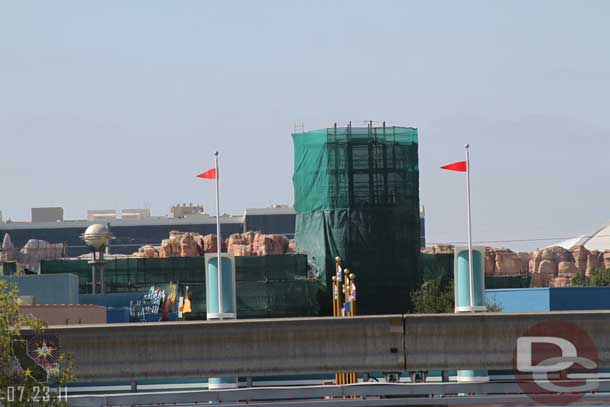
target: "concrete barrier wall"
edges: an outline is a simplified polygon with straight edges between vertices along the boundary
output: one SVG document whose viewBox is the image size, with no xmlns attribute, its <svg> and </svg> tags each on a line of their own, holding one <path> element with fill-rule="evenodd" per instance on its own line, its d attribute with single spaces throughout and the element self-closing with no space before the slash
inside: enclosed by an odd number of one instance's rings
<svg viewBox="0 0 610 407">
<path fill-rule="evenodd" d="M 549 321 L 558 321 L 575 324 L 591 337 L 597 348 L 602 366 L 610 366 L 610 311 L 563 311 L 561 312 L 529 313 L 488 313 L 466 314 L 413 315 L 405 316 L 405 338 L 406 370 L 486 369 L 513 369 L 512 360 L 518 338 L 526 335 L 528 329 L 539 323 Z M 562 332 L 548 332 L 549 335 L 558 336 Z"/>
<path fill-rule="evenodd" d="M 385 370 L 400 371 L 404 366 L 404 340 L 402 315 L 335 319 L 331 318 L 315 318 L 221 321 L 133 324 L 119 324 L 83 327 L 51 327 L 48 332 L 59 336 L 61 350 L 72 354 L 76 362 L 78 381 L 97 380 L 108 380 L 240 376 L 256 376 L 307 373 L 325 373 L 339 371 L 378 371 Z"/>
<path fill-rule="evenodd" d="M 610 367 L 610 311 L 577 312 L 418 315 L 372 316 L 345 318 L 312 318 L 190 322 L 51 327 L 48 333 L 58 335 L 62 351 L 69 352 L 75 357 L 78 380 L 130 380 L 205 377 L 282 375 L 347 371 L 370 372 L 449 369 L 511 369 L 516 340 L 532 326 L 543 321 L 564 321 L 574 323 L 594 339 L 603 367 Z"/>
</svg>

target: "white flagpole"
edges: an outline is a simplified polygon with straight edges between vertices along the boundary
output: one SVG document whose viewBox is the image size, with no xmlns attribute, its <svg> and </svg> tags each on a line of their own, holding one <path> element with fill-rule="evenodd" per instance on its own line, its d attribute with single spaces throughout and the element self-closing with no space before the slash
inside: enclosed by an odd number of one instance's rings
<svg viewBox="0 0 610 407">
<path fill-rule="evenodd" d="M 468 241 L 469 263 L 469 278 L 470 306 L 474 308 L 474 280 L 473 265 L 472 242 L 471 210 L 470 178 L 470 172 L 469 149 L 469 144 L 466 144 L 465 147 L 466 152 L 467 192 L 467 209 L 468 231 Z"/>
<path fill-rule="evenodd" d="M 219 171 L 218 156 L 219 152 L 215 151 L 214 156 L 215 154 L 216 186 L 216 203 L 217 243 L 217 261 L 218 279 L 217 277 L 218 285 L 218 307 L 219 319 L 223 319 L 222 316 L 223 311 L 222 280 L 222 273 L 221 250 L 222 242 L 220 228 L 220 210 L 219 187 Z"/>
</svg>

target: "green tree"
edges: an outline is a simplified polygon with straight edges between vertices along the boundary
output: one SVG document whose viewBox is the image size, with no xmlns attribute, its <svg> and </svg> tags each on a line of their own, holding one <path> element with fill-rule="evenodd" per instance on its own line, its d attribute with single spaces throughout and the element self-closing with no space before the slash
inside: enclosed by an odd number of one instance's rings
<svg viewBox="0 0 610 407">
<path fill-rule="evenodd" d="M 586 286 L 601 287 L 610 286 L 610 270 L 602 267 L 590 269 L 589 276 L 585 276 L 585 274 L 580 272 L 574 276 L 571 280 L 571 286 L 579 287 Z"/>
<path fill-rule="evenodd" d="M 503 309 L 501 305 L 497 303 L 495 296 L 493 297 L 486 297 L 486 311 L 489 312 L 501 312 L 504 310 Z"/>
<path fill-rule="evenodd" d="M 15 285 L 8 284 L 5 280 L 0 280 L 0 402 L 6 406 L 23 407 L 38 406 L 51 407 L 68 406 L 68 402 L 59 400 L 55 391 L 49 391 L 51 385 L 59 391 L 65 384 L 75 379 L 73 372 L 74 368 L 71 358 L 66 354 L 61 354 L 59 358 L 59 369 L 51 374 L 49 378 L 49 383 L 42 383 L 27 370 L 23 372 L 18 356 L 25 349 L 21 337 L 21 331 L 26 327 L 30 329 L 35 333 L 42 333 L 45 328 L 44 323 L 32 317 L 19 314 L 19 302 L 18 291 Z M 45 391 L 51 397 L 46 401 Z"/>
<path fill-rule="evenodd" d="M 584 274 L 579 272 L 576 275 L 572 277 L 570 285 L 576 287 L 580 287 L 589 285 L 587 279 Z"/>
<path fill-rule="evenodd" d="M 437 278 L 426 281 L 416 290 L 412 292 L 411 297 L 415 313 L 453 313 L 455 308 L 454 297 L 454 281 L 443 278 Z M 502 312 L 502 307 L 496 302 L 495 297 L 490 298 L 486 298 L 486 303 L 487 312 Z"/>
<path fill-rule="evenodd" d="M 601 267 L 599 268 L 595 268 L 591 269 L 589 274 L 588 281 L 588 286 L 610 286 L 610 269 L 606 269 Z"/>
<path fill-rule="evenodd" d="M 411 299 L 413 303 L 415 313 L 450 313 L 454 312 L 454 296 L 453 281 L 448 281 L 442 278 L 436 278 L 425 282 L 411 294 Z"/>
</svg>

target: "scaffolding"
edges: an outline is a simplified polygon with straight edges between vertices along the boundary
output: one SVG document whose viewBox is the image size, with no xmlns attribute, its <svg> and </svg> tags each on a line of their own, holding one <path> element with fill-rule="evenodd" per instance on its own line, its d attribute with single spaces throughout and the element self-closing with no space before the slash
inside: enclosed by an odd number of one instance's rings
<svg viewBox="0 0 610 407">
<path fill-rule="evenodd" d="M 374 127 L 370 124 L 366 127 L 336 127 L 293 134 L 295 165 L 293 179 L 297 215 L 296 226 L 296 239 L 298 250 L 307 254 L 312 268 L 326 285 L 330 285 L 336 256 L 349 260 L 349 268 L 358 270 L 362 288 L 359 304 L 361 314 L 372 314 L 408 311 L 409 295 L 416 285 L 420 239 L 419 214 L 419 181 L 417 129 L 408 127 Z"/>
</svg>

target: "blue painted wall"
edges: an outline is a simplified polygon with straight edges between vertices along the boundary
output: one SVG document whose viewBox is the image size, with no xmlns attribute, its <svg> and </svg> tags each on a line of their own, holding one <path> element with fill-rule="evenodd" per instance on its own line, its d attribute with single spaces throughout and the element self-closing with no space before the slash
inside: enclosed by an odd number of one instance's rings
<svg viewBox="0 0 610 407">
<path fill-rule="evenodd" d="M 130 322 L 130 315 L 128 307 L 111 307 L 107 309 L 106 315 L 107 317 L 107 323 L 126 323 Z"/>
<path fill-rule="evenodd" d="M 533 288 L 511 289 L 490 289 L 486 290 L 486 300 L 489 304 L 495 298 L 495 302 L 502 307 L 502 312 L 523 312 L 546 311 L 577 310 L 610 310 L 610 287 L 566 287 L 564 288 Z"/>
<path fill-rule="evenodd" d="M 550 306 L 551 310 L 606 310 L 610 309 L 610 287 L 567 287 L 565 288 L 551 288 Z"/>
<path fill-rule="evenodd" d="M 550 288 L 519 288 L 517 289 L 490 289 L 486 290 L 486 303 L 494 302 L 502 307 L 502 312 L 523 312 L 546 311 L 550 310 Z"/>
<path fill-rule="evenodd" d="M 16 276 L 0 276 L 0 278 L 8 281 L 17 285 L 19 289 L 19 296 L 34 296 L 36 304 L 79 304 L 79 284 L 78 277 L 73 274 L 64 273 L 62 274 L 34 275 Z"/>
</svg>

